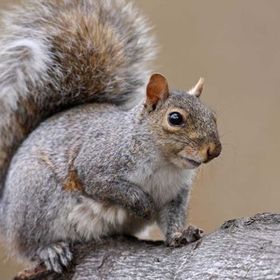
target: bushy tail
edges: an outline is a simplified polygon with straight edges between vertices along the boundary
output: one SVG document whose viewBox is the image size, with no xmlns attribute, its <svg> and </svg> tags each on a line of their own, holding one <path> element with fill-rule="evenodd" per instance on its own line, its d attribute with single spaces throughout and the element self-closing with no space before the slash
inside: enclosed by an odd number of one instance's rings
<svg viewBox="0 0 280 280">
<path fill-rule="evenodd" d="M 145 19 L 132 6 L 121 0 L 28 0 L 23 6 L 14 8 L 5 15 L 1 32 L 0 47 L 0 187 L 3 188 L 4 180 L 11 157 L 20 144 L 35 127 L 45 118 L 68 107 L 88 102 L 111 102 L 117 104 L 123 104 L 135 96 L 146 81 L 147 75 L 147 64 L 154 55 L 153 41 L 148 34 L 148 29 Z"/>
</svg>

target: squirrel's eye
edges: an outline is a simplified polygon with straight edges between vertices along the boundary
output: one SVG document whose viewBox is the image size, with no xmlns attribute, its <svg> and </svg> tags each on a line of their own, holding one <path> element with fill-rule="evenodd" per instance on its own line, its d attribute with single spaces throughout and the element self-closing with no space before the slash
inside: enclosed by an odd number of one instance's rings
<svg viewBox="0 0 280 280">
<path fill-rule="evenodd" d="M 171 125 L 178 126 L 182 125 L 184 121 L 182 114 L 181 114 L 178 112 L 171 112 L 168 117 L 168 120 Z"/>
</svg>

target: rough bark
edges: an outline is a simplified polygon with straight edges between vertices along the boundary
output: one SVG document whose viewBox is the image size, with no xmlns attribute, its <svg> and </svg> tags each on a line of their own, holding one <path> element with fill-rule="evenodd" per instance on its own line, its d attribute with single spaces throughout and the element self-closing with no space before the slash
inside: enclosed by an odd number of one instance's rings
<svg viewBox="0 0 280 280">
<path fill-rule="evenodd" d="M 102 279 L 200 279 L 252 279 L 256 280 L 273 279 L 280 279 L 280 214 L 258 214 L 254 217 L 231 220 L 223 224 L 217 231 L 205 236 L 200 240 L 181 248 L 168 248 L 161 242 L 150 242 L 140 241 L 134 238 L 124 237 L 107 238 L 97 244 L 94 243 L 75 245 L 75 260 L 73 265 L 66 274 L 60 275 L 46 272 L 39 268 L 35 271 L 22 273 L 17 279 L 35 279 L 64 280 L 73 279 L 77 280 Z"/>
</svg>

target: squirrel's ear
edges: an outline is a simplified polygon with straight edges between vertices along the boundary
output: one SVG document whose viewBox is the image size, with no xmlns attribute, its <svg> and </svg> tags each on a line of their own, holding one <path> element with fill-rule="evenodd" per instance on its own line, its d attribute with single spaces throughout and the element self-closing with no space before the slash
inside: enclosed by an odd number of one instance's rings
<svg viewBox="0 0 280 280">
<path fill-rule="evenodd" d="M 200 78 L 196 85 L 188 92 L 191 96 L 192 95 L 199 97 L 201 94 L 203 90 L 204 84 L 204 78 Z"/>
<path fill-rule="evenodd" d="M 147 86 L 146 93 L 146 106 L 149 110 L 153 110 L 157 107 L 158 102 L 163 101 L 163 102 L 168 98 L 169 94 L 168 82 L 164 76 L 160 74 L 153 74 L 151 77 Z"/>
</svg>

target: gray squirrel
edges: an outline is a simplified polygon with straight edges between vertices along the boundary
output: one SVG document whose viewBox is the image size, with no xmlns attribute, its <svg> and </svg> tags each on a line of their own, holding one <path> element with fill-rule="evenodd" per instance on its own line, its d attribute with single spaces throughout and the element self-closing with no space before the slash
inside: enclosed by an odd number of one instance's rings
<svg viewBox="0 0 280 280">
<path fill-rule="evenodd" d="M 197 167 L 218 156 L 222 150 L 218 134 L 215 115 L 199 98 L 203 88 L 202 79 L 189 91 L 170 90 L 166 78 L 160 74 L 153 74 L 148 81 L 149 64 L 153 57 L 155 44 L 149 33 L 149 28 L 146 20 L 135 7 L 120 0 L 28 0 L 8 11 L 3 18 L 0 42 L 0 182 L 1 191 L 0 212 L 0 236 L 11 252 L 23 260 L 45 265 L 47 269 L 62 272 L 72 260 L 72 243 L 96 240 L 111 234 L 134 234 L 156 221 L 165 236 L 167 246 L 178 246 L 200 239 L 201 231 L 193 227 L 186 228 L 186 209 L 193 176 Z"/>
</svg>

